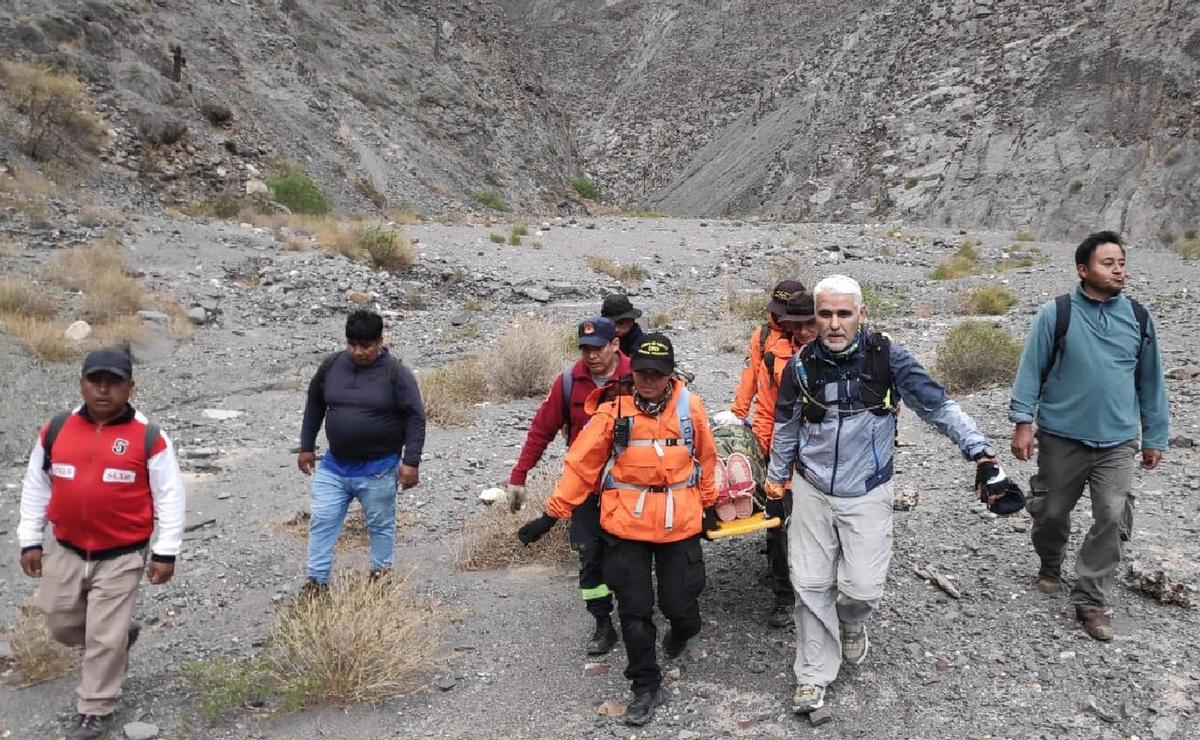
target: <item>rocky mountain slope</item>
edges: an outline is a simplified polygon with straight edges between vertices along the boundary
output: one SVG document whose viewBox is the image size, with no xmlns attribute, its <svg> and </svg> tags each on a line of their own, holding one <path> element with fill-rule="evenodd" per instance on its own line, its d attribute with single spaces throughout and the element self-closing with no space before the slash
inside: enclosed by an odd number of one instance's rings
<svg viewBox="0 0 1200 740">
<path fill-rule="evenodd" d="M 510 0 L 505 7 L 543 69 L 553 98 L 569 109 L 584 168 L 617 200 L 639 200 L 670 213 L 705 215 L 758 213 L 786 220 L 860 221 L 898 219 L 940 225 L 1026 229 L 1049 235 L 1072 234 L 1102 224 L 1145 238 L 1192 227 L 1196 202 L 1189 187 L 1200 167 L 1196 138 L 1200 104 L 1194 103 L 1200 60 L 1200 5 L 1173 0 L 1146 2 L 958 0 L 823 3 L 780 0 L 603 3 L 551 0 Z"/>
</svg>

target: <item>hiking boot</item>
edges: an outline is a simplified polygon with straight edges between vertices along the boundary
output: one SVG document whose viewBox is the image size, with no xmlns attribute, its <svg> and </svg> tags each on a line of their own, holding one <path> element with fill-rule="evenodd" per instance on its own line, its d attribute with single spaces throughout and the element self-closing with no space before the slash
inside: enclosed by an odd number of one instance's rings
<svg viewBox="0 0 1200 740">
<path fill-rule="evenodd" d="M 655 711 L 662 703 L 661 692 L 659 688 L 655 688 L 636 693 L 633 700 L 627 708 L 624 720 L 626 725 L 641 726 L 647 724 L 653 717 Z"/>
<path fill-rule="evenodd" d="M 66 735 L 67 740 L 94 740 L 107 737 L 114 725 L 114 714 L 103 715 L 81 714 L 77 716 L 75 727 Z"/>
<path fill-rule="evenodd" d="M 310 578 L 309 578 L 299 591 L 296 600 L 297 601 L 309 600 L 327 596 L 329 591 L 329 587 L 327 583 L 322 583 Z"/>
<path fill-rule="evenodd" d="M 800 684 L 796 689 L 793 698 L 793 712 L 797 714 L 808 714 L 824 706 L 825 687 L 809 684 Z"/>
<path fill-rule="evenodd" d="M 1113 637 L 1113 628 L 1111 619 L 1102 608 L 1077 606 L 1076 611 L 1077 619 L 1082 623 L 1085 630 L 1093 639 L 1100 641 L 1110 641 Z"/>
<path fill-rule="evenodd" d="M 776 603 L 768 619 L 769 626 L 776 628 L 790 627 L 793 623 L 793 612 L 794 608 L 792 604 L 782 603 Z"/>
<path fill-rule="evenodd" d="M 849 629 L 846 625 L 842 623 L 840 630 L 841 647 L 843 660 L 853 665 L 860 665 L 866 658 L 869 647 L 869 641 L 865 627 L 854 630 Z"/>
<path fill-rule="evenodd" d="M 142 628 L 139 622 L 134 621 L 129 628 L 127 634 L 127 652 L 132 649 L 139 637 Z"/>
<path fill-rule="evenodd" d="M 1063 583 L 1060 573 L 1043 566 L 1039 570 L 1037 577 L 1037 587 L 1040 592 L 1046 594 L 1056 594 L 1062 591 Z"/>
<path fill-rule="evenodd" d="M 687 646 L 688 638 L 678 639 L 673 629 L 668 629 L 663 640 L 663 651 L 665 656 L 672 659 L 676 658 L 683 653 Z"/>
<path fill-rule="evenodd" d="M 595 630 L 585 646 L 585 653 L 590 656 L 598 656 L 606 654 L 611 651 L 618 639 L 611 617 L 596 617 Z"/>
</svg>

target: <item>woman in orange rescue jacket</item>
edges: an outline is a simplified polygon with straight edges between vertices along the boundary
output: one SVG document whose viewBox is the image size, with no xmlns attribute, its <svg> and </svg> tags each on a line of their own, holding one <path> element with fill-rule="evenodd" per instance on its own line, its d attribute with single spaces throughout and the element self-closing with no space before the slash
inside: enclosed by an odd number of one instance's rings
<svg viewBox="0 0 1200 740">
<path fill-rule="evenodd" d="M 651 568 L 656 572 L 658 605 L 671 626 L 662 641 L 665 656 L 677 658 L 702 627 L 698 599 L 706 581 L 699 535 L 716 524 L 711 509 L 717 499 L 714 477 L 716 453 L 706 411 L 700 399 L 674 376 L 674 350 L 668 337 L 658 333 L 645 335 L 632 356 L 633 389 L 597 389 L 587 402 L 596 410 L 567 453 L 562 475 L 546 506 L 546 513 L 523 526 L 517 535 L 526 545 L 540 538 L 560 519 L 566 519 L 598 486 L 601 490 L 600 523 L 609 546 L 604 563 L 605 580 L 615 594 L 628 661 L 625 676 L 631 681 L 634 698 L 625 715 L 626 724 L 641 725 L 648 722 L 661 702 L 662 674 L 656 658 L 656 630 L 653 620 L 654 593 Z"/>
</svg>

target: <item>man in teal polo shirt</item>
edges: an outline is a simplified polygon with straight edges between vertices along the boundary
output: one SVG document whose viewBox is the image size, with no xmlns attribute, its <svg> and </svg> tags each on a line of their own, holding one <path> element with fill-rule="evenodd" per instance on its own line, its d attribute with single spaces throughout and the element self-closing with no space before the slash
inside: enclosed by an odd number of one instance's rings
<svg viewBox="0 0 1200 740">
<path fill-rule="evenodd" d="M 1147 311 L 1122 293 L 1126 278 L 1126 252 L 1117 233 L 1104 231 L 1088 236 L 1076 250 L 1075 259 L 1080 285 L 1070 294 L 1044 304 L 1038 312 L 1026 342 L 1011 397 L 1010 420 L 1016 424 L 1010 449 L 1018 460 L 1031 460 L 1035 447 L 1034 422 L 1037 426 L 1038 472 L 1030 481 L 1031 495 L 1028 508 L 1033 520 L 1032 541 L 1041 561 L 1036 585 L 1046 594 L 1062 590 L 1061 566 L 1070 532 L 1070 514 L 1088 484 L 1094 522 L 1079 550 L 1076 563 L 1077 580 L 1070 593 L 1077 616 L 1090 636 L 1103 642 L 1112 639 L 1113 627 L 1104 605 L 1121 558 L 1122 539 L 1128 539 L 1132 513 L 1131 488 L 1135 454 L 1140 450 L 1142 469 L 1153 470 L 1159 463 L 1168 441 L 1168 404 L 1155 327 Z"/>
</svg>

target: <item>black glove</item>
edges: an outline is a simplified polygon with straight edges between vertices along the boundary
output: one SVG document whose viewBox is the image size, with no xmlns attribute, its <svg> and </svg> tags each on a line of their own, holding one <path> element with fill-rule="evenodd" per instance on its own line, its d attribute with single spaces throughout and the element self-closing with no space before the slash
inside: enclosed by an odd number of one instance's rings
<svg viewBox="0 0 1200 740">
<path fill-rule="evenodd" d="M 767 518 L 778 518 L 782 521 L 790 515 L 791 503 L 790 495 L 785 494 L 784 498 L 776 499 L 766 499 L 764 509 L 765 514 Z"/>
<path fill-rule="evenodd" d="M 530 545 L 538 540 L 551 530 L 558 520 L 548 514 L 545 514 L 535 519 L 529 521 L 518 530 L 517 535 L 518 539 L 525 545 Z"/>
<path fill-rule="evenodd" d="M 980 500 L 986 501 L 982 494 L 988 484 L 998 475 L 1003 479 L 1003 472 L 998 464 L 993 459 L 978 463 L 974 486 L 975 491 Z"/>
<path fill-rule="evenodd" d="M 702 527 L 701 536 L 707 540 L 711 540 L 708 534 L 709 531 L 717 528 L 718 524 L 718 520 L 714 508 L 703 508 Z"/>
<path fill-rule="evenodd" d="M 1008 477 L 999 465 L 992 460 L 978 465 L 975 485 L 975 489 L 978 499 L 987 505 L 989 510 L 997 515 L 1006 516 L 1017 512 L 1024 508 L 1025 502 L 1024 494 L 1018 485 Z"/>
</svg>

